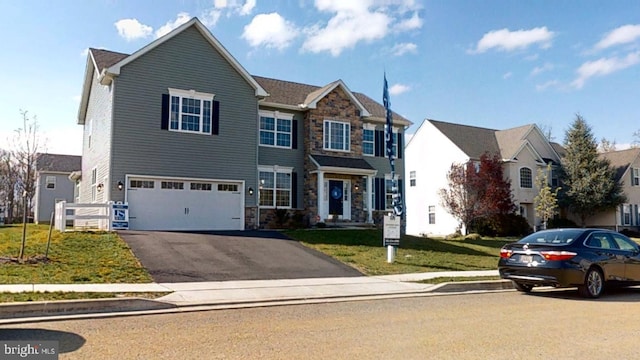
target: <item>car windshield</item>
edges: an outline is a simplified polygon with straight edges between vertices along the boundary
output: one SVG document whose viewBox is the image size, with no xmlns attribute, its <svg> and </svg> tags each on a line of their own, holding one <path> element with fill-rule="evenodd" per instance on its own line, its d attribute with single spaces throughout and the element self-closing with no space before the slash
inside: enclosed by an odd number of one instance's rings
<svg viewBox="0 0 640 360">
<path fill-rule="evenodd" d="M 518 243 L 539 244 L 560 245 L 564 245 L 569 244 L 581 235 L 585 231 L 576 229 L 560 229 L 556 230 L 549 230 L 537 232 L 527 236 L 522 239 L 518 241 Z"/>
</svg>

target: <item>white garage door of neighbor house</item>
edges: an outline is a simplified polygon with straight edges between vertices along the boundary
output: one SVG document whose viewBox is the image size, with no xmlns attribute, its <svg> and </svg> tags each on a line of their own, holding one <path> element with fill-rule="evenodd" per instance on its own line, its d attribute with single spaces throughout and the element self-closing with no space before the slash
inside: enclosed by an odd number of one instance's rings
<svg viewBox="0 0 640 360">
<path fill-rule="evenodd" d="M 144 179 L 128 178 L 126 198 L 129 205 L 129 224 L 131 230 L 244 230 L 244 224 L 242 217 L 242 183 L 236 182 L 151 179 Z"/>
</svg>

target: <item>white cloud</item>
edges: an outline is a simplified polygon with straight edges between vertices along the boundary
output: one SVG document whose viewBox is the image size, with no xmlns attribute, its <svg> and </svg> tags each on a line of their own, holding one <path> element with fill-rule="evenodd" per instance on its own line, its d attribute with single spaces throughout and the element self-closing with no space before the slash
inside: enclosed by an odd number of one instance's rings
<svg viewBox="0 0 640 360">
<path fill-rule="evenodd" d="M 574 87 L 579 89 L 583 87 L 586 81 L 591 77 L 608 75 L 614 72 L 619 71 L 637 64 L 640 63 L 640 51 L 628 54 L 625 58 L 614 57 L 610 58 L 602 58 L 598 60 L 584 63 L 577 69 L 578 77 L 570 84 Z"/>
<path fill-rule="evenodd" d="M 256 4 L 256 0 L 247 0 L 244 5 L 241 6 L 238 12 L 239 12 L 240 15 L 250 15 L 253 9 L 255 8 Z"/>
<path fill-rule="evenodd" d="M 503 79 L 506 79 L 504 80 L 511 78 L 513 74 L 511 73 L 513 72 L 508 72 L 502 75 Z"/>
<path fill-rule="evenodd" d="M 227 0 L 214 0 L 214 8 L 218 9 L 222 9 L 226 8 L 228 3 Z"/>
<path fill-rule="evenodd" d="M 417 45 L 413 43 L 401 43 L 394 45 L 391 50 L 391 53 L 395 56 L 401 56 L 408 53 L 416 53 L 417 51 Z"/>
<path fill-rule="evenodd" d="M 216 25 L 222 14 L 222 11 L 218 9 L 214 8 L 203 13 L 200 17 L 201 22 L 207 27 L 212 27 Z"/>
<path fill-rule="evenodd" d="M 418 12 L 414 12 L 413 16 L 411 18 L 400 21 L 395 27 L 395 30 L 402 32 L 421 28 L 423 24 L 423 20 L 419 17 Z"/>
<path fill-rule="evenodd" d="M 555 66 L 553 64 L 549 63 L 545 63 L 544 65 L 535 67 L 531 72 L 530 76 L 535 76 L 543 72 L 549 71 L 554 69 Z"/>
<path fill-rule="evenodd" d="M 536 85 L 536 90 L 539 91 L 543 91 L 547 89 L 548 88 L 554 87 L 558 87 L 560 85 L 559 81 L 555 80 L 551 80 L 546 82 L 545 83 Z"/>
<path fill-rule="evenodd" d="M 114 24 L 118 31 L 119 35 L 128 41 L 134 40 L 147 37 L 152 33 L 153 29 L 152 27 L 140 23 L 137 19 L 133 18 L 134 19 L 122 19 L 118 21 Z"/>
<path fill-rule="evenodd" d="M 335 14 L 323 29 L 317 26 L 306 29 L 308 36 L 303 45 L 303 50 L 315 53 L 326 51 L 330 52 L 333 56 L 337 56 L 346 49 L 353 48 L 360 40 L 369 42 L 383 38 L 387 35 L 392 18 L 382 11 L 370 11 L 371 1 L 316 0 L 316 8 L 321 11 L 334 12 Z"/>
<path fill-rule="evenodd" d="M 640 39 L 640 25 L 624 25 L 613 30 L 605 35 L 594 47 L 599 50 L 607 48 L 613 46 L 622 44 L 631 43 L 639 39 Z"/>
<path fill-rule="evenodd" d="M 185 23 L 189 21 L 191 17 L 188 13 L 184 12 L 180 12 L 177 16 L 175 20 L 167 22 L 167 23 L 158 29 L 157 29 L 155 33 L 155 37 L 158 38 L 168 33 L 174 29 Z"/>
<path fill-rule="evenodd" d="M 268 14 L 260 14 L 254 17 L 250 23 L 244 27 L 242 38 L 248 41 L 250 45 L 254 47 L 263 46 L 270 48 L 275 48 L 281 50 L 289 46 L 294 39 L 298 36 L 299 31 L 294 24 L 286 20 L 279 14 L 275 12 Z"/>
<path fill-rule="evenodd" d="M 406 85 L 400 84 L 393 84 L 389 89 L 389 94 L 392 95 L 398 95 L 408 91 L 412 88 L 411 87 Z"/>
<path fill-rule="evenodd" d="M 554 32 L 550 31 L 545 27 L 539 27 L 528 30 L 523 30 L 511 31 L 508 29 L 495 30 L 487 33 L 477 42 L 476 49 L 468 51 L 471 53 L 483 53 L 491 49 L 495 49 L 503 51 L 512 51 L 521 49 L 525 49 L 535 44 L 539 44 L 540 47 L 544 49 L 550 47 L 552 39 L 555 35 Z"/>
</svg>

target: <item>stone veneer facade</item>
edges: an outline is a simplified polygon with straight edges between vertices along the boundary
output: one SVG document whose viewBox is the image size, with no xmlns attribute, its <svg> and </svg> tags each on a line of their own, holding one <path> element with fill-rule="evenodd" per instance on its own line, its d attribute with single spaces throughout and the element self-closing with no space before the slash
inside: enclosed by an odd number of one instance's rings
<svg viewBox="0 0 640 360">
<path fill-rule="evenodd" d="M 363 158 L 362 148 L 363 128 L 362 119 L 358 108 L 340 86 L 338 86 L 318 102 L 315 109 L 311 109 L 305 113 L 304 126 L 304 204 L 305 211 L 311 220 L 312 224 L 317 221 L 318 209 L 318 204 L 317 174 L 311 173 L 317 168 L 311 161 L 308 155 L 323 155 L 350 158 Z M 324 120 L 332 120 L 350 123 L 350 152 L 345 152 L 328 150 L 324 150 Z M 366 222 L 366 214 L 363 210 L 363 191 L 366 184 L 361 176 L 325 173 L 325 178 L 329 177 L 333 179 L 351 179 L 351 221 L 358 222 Z M 359 190 L 355 190 L 357 183 Z"/>
</svg>

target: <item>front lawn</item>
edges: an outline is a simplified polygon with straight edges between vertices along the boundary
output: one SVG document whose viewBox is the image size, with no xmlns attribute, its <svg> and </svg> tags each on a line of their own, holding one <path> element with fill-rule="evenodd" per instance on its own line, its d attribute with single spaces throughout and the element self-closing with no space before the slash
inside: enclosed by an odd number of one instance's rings
<svg viewBox="0 0 640 360">
<path fill-rule="evenodd" d="M 350 265 L 367 275 L 380 275 L 443 271 L 496 270 L 499 257 L 499 250 L 504 244 L 514 241 L 514 238 L 496 238 L 473 240 L 450 240 L 416 237 L 407 235 L 402 237 L 393 265 L 387 262 L 387 249 L 382 246 L 382 232 L 378 230 L 349 230 L 328 229 L 324 230 L 299 230 L 287 231 L 286 235 L 301 242 L 305 245 L 329 255 L 340 261 Z"/>
<path fill-rule="evenodd" d="M 92 232 L 75 232 L 61 233 L 53 230 L 50 248 L 47 260 L 42 259 L 46 249 L 48 233 L 48 226 L 30 224 L 28 227 L 24 263 L 18 263 L 10 259 L 18 257 L 22 235 L 22 225 L 8 225 L 0 228 L 0 284 L 93 283 L 145 283 L 152 282 L 150 275 L 140 264 L 124 241 L 119 238 L 116 233 Z"/>
</svg>

